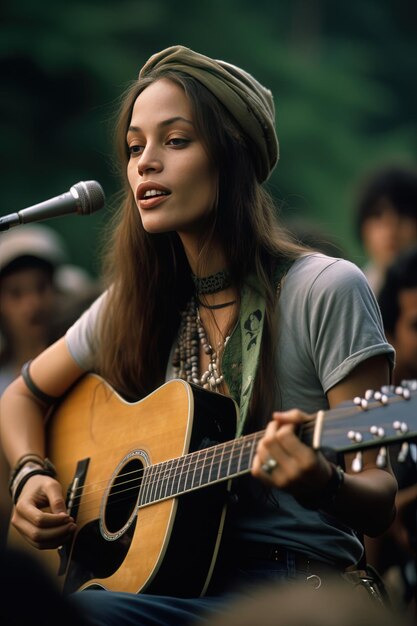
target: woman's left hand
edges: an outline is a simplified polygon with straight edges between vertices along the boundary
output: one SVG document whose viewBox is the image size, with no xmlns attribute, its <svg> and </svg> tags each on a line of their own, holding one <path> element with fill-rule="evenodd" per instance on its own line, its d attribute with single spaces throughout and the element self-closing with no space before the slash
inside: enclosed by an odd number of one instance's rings
<svg viewBox="0 0 417 626">
<path fill-rule="evenodd" d="M 274 412 L 263 437 L 258 443 L 257 452 L 252 465 L 252 475 L 270 485 L 288 491 L 302 504 L 311 505 L 315 499 L 319 499 L 321 491 L 328 483 L 332 475 L 331 465 L 321 453 L 304 444 L 297 435 L 298 427 L 311 420 L 310 416 L 299 410 L 294 409 L 286 412 Z"/>
</svg>

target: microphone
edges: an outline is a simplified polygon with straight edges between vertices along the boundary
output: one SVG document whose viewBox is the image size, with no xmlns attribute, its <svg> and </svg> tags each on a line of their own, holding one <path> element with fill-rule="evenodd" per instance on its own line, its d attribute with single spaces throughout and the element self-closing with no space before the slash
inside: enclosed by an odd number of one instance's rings
<svg viewBox="0 0 417 626">
<path fill-rule="evenodd" d="M 72 186 L 68 192 L 27 208 L 0 218 L 0 231 L 8 230 L 11 227 L 32 222 L 35 222 L 72 213 L 80 215 L 88 215 L 100 209 L 104 206 L 105 198 L 104 192 L 100 184 L 96 181 L 81 181 Z"/>
</svg>

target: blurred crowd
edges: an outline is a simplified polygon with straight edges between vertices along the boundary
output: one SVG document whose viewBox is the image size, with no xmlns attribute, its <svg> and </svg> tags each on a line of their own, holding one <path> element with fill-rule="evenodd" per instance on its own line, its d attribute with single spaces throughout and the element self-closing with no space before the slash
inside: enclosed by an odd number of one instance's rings
<svg viewBox="0 0 417 626">
<path fill-rule="evenodd" d="M 379 303 L 386 337 L 396 350 L 396 364 L 393 373 L 392 384 L 398 386 L 403 382 L 417 380 L 417 164 L 395 163 L 386 164 L 366 173 L 358 186 L 356 201 L 352 214 L 354 226 L 365 257 L 365 262 L 360 265 Z M 365 537 L 367 561 L 380 575 L 393 604 L 407 608 L 417 620 L 417 446 L 411 439 L 409 443 L 391 445 L 389 457 L 399 486 L 396 517 L 388 532 L 376 539 Z M 347 257 L 346 251 L 324 231 L 307 220 L 290 222 L 289 226 L 297 239 L 326 254 L 333 256 Z M 417 434 L 417 428 L 410 414 L 410 431 Z"/>
<path fill-rule="evenodd" d="M 377 297 L 380 307 L 386 336 L 396 351 L 396 363 L 393 374 L 393 385 L 399 385 L 406 380 L 417 380 L 417 166 L 392 164 L 378 169 L 365 178 L 359 196 L 356 215 L 357 231 L 367 257 L 367 262 L 363 269 Z M 398 482 L 397 511 L 396 518 L 388 532 L 378 539 L 366 539 L 367 559 L 382 576 L 394 601 L 409 608 L 417 618 L 417 455 L 415 442 L 404 446 L 398 445 L 390 447 L 390 460 Z M 410 414 L 410 432 L 417 431 Z"/>
</svg>

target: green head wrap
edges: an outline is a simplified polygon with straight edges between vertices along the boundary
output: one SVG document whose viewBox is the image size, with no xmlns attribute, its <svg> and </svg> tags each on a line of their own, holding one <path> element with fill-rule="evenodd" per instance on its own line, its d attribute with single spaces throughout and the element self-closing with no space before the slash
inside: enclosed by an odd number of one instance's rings
<svg viewBox="0 0 417 626">
<path fill-rule="evenodd" d="M 140 71 L 139 78 L 143 78 L 154 70 L 164 69 L 182 72 L 195 78 L 207 88 L 222 103 L 244 132 L 251 140 L 256 151 L 253 155 L 258 181 L 263 182 L 268 178 L 278 159 L 278 141 L 275 129 L 275 111 L 272 93 L 258 82 L 255 78 L 245 71 L 233 65 L 220 60 L 215 60 L 177 44 L 151 56 Z"/>
</svg>

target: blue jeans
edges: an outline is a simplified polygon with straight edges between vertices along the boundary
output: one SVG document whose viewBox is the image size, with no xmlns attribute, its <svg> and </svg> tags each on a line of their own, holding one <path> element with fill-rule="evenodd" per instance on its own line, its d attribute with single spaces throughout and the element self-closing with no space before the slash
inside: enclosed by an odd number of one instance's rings
<svg viewBox="0 0 417 626">
<path fill-rule="evenodd" d="M 92 626 L 187 626 L 204 624 L 211 614 L 224 611 L 227 606 L 241 594 L 249 596 L 251 588 L 255 591 L 257 587 L 274 581 L 281 582 L 306 578 L 306 573 L 296 571 L 291 553 L 288 553 L 286 564 L 262 560 L 228 571 L 224 581 L 219 581 L 219 587 L 224 590 L 213 595 L 197 598 L 181 598 L 144 594 L 135 594 L 119 592 L 88 590 L 75 593 L 70 598 Z"/>
</svg>

